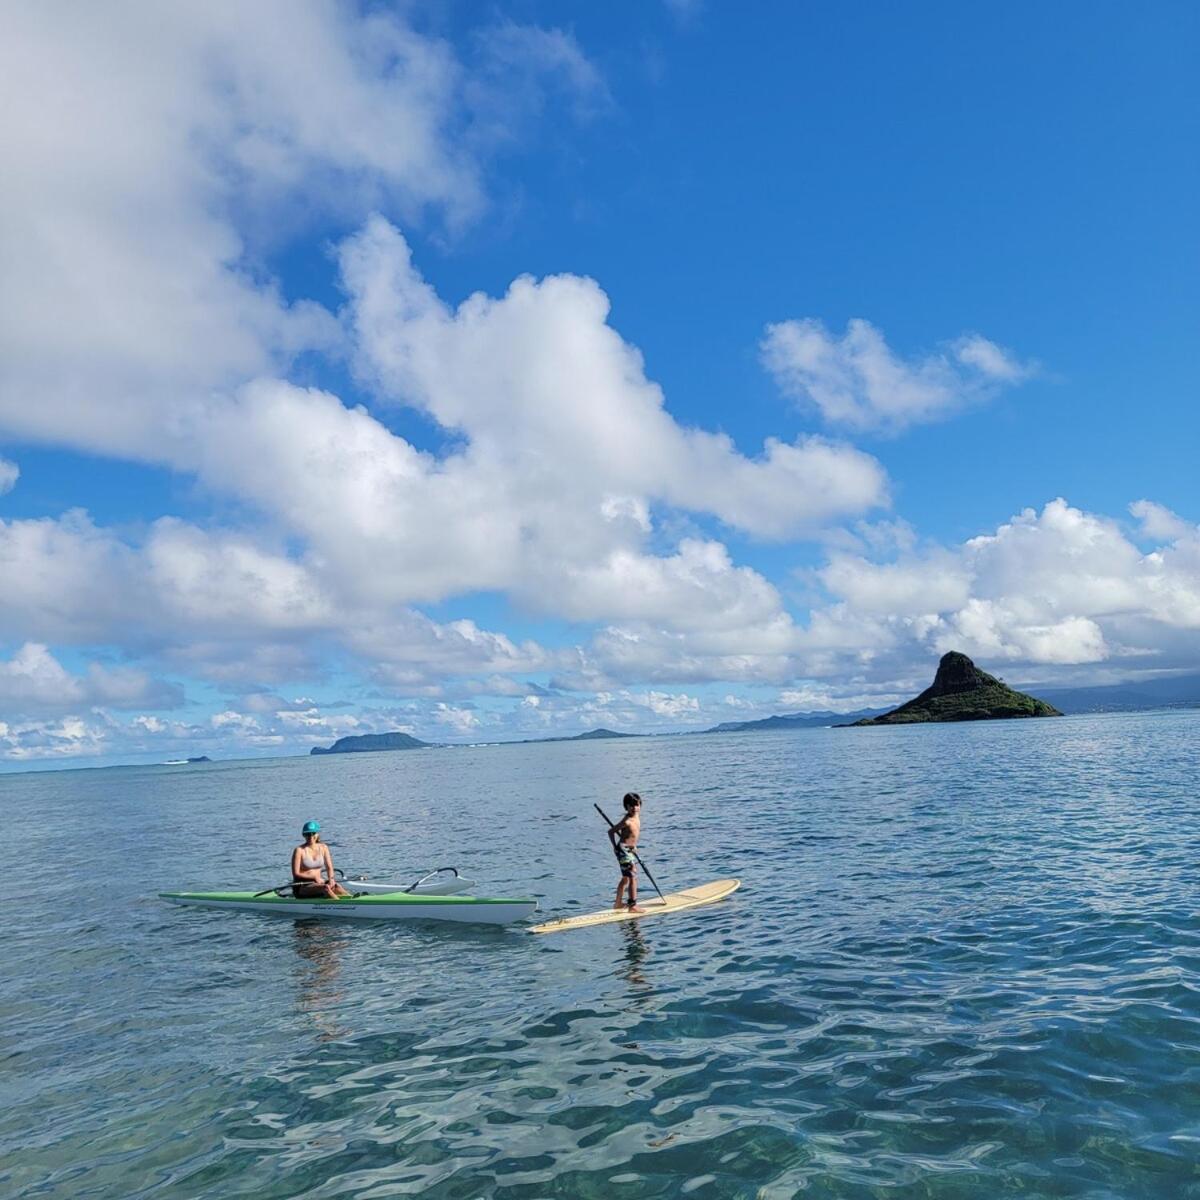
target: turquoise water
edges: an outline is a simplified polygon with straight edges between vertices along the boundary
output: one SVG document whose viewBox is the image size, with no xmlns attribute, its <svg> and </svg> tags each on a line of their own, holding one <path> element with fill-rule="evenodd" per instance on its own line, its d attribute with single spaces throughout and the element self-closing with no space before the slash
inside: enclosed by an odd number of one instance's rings
<svg viewBox="0 0 1200 1200">
<path fill-rule="evenodd" d="M 711 1197 L 1200 1197 L 1200 923 L 1197 919 L 1197 712 L 936 727 L 735 735 L 0 776 L 10 873 L 0 994 L 0 1195 L 22 1197 Z M 174 909 L 153 898 L 158 889 L 266 886 L 281 878 L 300 822 L 320 817 L 340 865 L 392 875 L 453 862 L 480 882 L 480 894 L 534 894 L 550 914 L 602 907 L 616 878 L 592 801 L 614 807 L 630 786 L 646 797 L 644 854 L 665 888 L 736 874 L 744 889 L 708 910 L 541 939 L 512 928 L 346 926 Z"/>
</svg>

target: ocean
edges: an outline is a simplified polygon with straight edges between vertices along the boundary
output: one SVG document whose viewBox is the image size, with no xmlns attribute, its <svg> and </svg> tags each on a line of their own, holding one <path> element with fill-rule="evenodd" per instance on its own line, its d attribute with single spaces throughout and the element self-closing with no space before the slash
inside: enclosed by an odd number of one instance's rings
<svg viewBox="0 0 1200 1200">
<path fill-rule="evenodd" d="M 805 731 L 503 746 L 0 776 L 6 859 L 0 1011 L 0 1191 L 5 1197 L 504 1198 L 742 1197 L 779 1198 L 1200 1197 L 1199 712 L 1164 712 L 924 727 Z M 176 909 L 155 898 L 160 889 L 264 888 L 283 879 L 302 821 L 320 819 L 339 867 L 406 879 L 451 864 L 478 881 L 478 895 L 535 895 L 545 917 L 607 905 L 617 874 L 593 801 L 613 811 L 630 788 L 644 796 L 643 855 L 665 890 L 736 875 L 743 889 L 712 908 L 541 938 L 516 927 L 366 926 Z"/>
</svg>

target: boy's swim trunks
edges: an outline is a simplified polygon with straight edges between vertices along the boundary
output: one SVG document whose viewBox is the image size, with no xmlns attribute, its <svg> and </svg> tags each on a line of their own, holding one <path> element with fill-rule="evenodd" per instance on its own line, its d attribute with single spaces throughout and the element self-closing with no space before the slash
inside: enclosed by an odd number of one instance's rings
<svg viewBox="0 0 1200 1200">
<path fill-rule="evenodd" d="M 636 865 L 636 861 L 630 848 L 622 844 L 618 844 L 617 849 L 617 856 L 621 871 L 622 877 L 630 877 L 634 872 Z"/>
</svg>

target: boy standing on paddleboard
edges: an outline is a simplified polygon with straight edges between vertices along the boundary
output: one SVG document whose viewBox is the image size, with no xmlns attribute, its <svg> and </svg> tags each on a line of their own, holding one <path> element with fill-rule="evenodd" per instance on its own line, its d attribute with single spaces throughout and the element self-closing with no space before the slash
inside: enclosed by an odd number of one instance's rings
<svg viewBox="0 0 1200 1200">
<path fill-rule="evenodd" d="M 634 853 L 640 833 L 642 799 L 637 793 L 628 793 L 623 797 L 624 819 L 609 828 L 609 836 L 620 867 L 621 875 L 616 891 L 614 909 L 621 909 L 624 894 L 628 888 L 628 897 L 625 902 L 632 913 L 646 911 L 637 906 L 637 861 Z"/>
</svg>

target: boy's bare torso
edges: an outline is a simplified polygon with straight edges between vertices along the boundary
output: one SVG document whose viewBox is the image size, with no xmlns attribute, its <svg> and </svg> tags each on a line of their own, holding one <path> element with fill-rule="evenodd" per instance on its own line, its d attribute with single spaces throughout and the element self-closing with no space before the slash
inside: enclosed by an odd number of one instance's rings
<svg viewBox="0 0 1200 1200">
<path fill-rule="evenodd" d="M 623 820 L 619 829 L 621 844 L 631 848 L 636 847 L 640 833 L 640 814 L 636 813 L 628 816 Z"/>
</svg>

